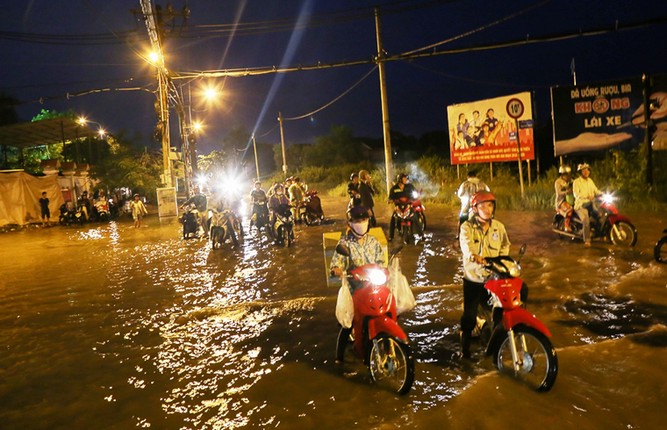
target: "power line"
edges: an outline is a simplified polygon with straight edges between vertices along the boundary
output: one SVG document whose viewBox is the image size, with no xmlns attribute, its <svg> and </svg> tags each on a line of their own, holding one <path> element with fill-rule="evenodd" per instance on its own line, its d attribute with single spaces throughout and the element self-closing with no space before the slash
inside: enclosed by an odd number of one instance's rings
<svg viewBox="0 0 667 430">
<path fill-rule="evenodd" d="M 297 120 L 309 117 L 319 112 L 332 105 L 343 97 L 347 94 L 367 78 L 376 70 L 378 66 L 376 65 L 360 79 L 354 84 L 349 88 L 329 102 L 313 111 L 303 115 L 294 117 L 286 118 L 282 120 L 289 121 Z"/>
<path fill-rule="evenodd" d="M 607 27 L 554 34 L 538 37 L 532 37 L 528 35 L 524 38 L 495 43 L 470 46 L 445 50 L 433 50 L 429 52 L 422 52 L 423 48 L 419 48 L 418 52 L 412 51 L 384 57 L 382 61 L 401 61 L 422 58 L 498 49 L 532 44 L 559 41 L 583 37 L 587 37 L 638 29 L 667 23 L 667 17 L 660 17 L 640 22 L 628 24 L 621 24 L 617 22 L 611 27 Z M 323 63 L 319 62 L 315 64 L 279 67 L 275 66 L 268 66 L 248 68 L 239 68 L 192 72 L 180 72 L 173 75 L 173 79 L 199 78 L 238 77 L 253 76 L 274 73 L 285 73 L 306 70 L 312 70 L 336 68 L 368 64 L 374 64 L 377 60 L 373 59 L 344 61 L 332 63 Z"/>
<path fill-rule="evenodd" d="M 281 19 L 223 24 L 184 25 L 177 36 L 184 39 L 220 38 L 224 37 L 258 35 L 338 25 L 372 18 L 374 6 L 367 6 L 319 14 L 310 15 L 309 19 L 300 21 L 296 18 L 285 18 Z M 146 40 L 146 33 L 138 29 L 115 31 L 109 28 L 110 33 L 58 34 L 49 34 L 29 32 L 0 31 L 0 39 L 29 43 L 57 45 L 99 45 L 126 44 L 130 41 Z M 399 14 L 407 11 L 427 8 L 456 1 L 457 0 L 404 0 L 380 3 L 383 15 Z"/>
</svg>

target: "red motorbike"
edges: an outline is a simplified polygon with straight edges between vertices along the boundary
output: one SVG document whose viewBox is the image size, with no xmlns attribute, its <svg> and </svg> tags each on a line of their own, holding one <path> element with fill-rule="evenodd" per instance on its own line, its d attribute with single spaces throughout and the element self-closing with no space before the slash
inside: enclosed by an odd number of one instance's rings
<svg viewBox="0 0 667 430">
<path fill-rule="evenodd" d="M 494 316 L 502 311 L 502 322 L 491 328 L 492 323 L 491 310 L 481 311 L 484 326 L 482 330 L 484 340 L 488 335 L 487 355 L 493 357 L 493 362 L 500 372 L 510 375 L 522 381 L 534 389 L 541 392 L 549 391 L 554 385 L 558 371 L 558 363 L 556 351 L 549 339 L 552 335 L 545 325 L 523 307 L 520 295 L 523 281 L 520 277 L 520 263 L 508 256 L 486 258 L 486 268 L 493 273 L 483 286 L 492 293 L 494 301 Z M 525 252 L 525 244 L 519 253 L 519 261 Z"/>
<path fill-rule="evenodd" d="M 413 210 L 416 214 L 419 222 L 420 222 L 422 232 L 426 230 L 427 225 L 426 221 L 425 210 L 426 210 L 420 198 L 420 192 L 414 191 L 412 198 L 413 198 L 412 203 Z"/>
<path fill-rule="evenodd" d="M 637 231 L 635 227 L 627 216 L 620 214 L 616 206 L 613 202 L 615 198 L 610 194 L 604 194 L 596 198 L 600 208 L 598 217 L 590 216 L 591 237 L 607 239 L 615 245 L 630 246 L 634 246 L 637 241 Z M 583 224 L 577 215 L 573 210 L 571 216 L 571 220 L 568 227 L 566 221 L 566 217 L 559 213 L 554 216 L 553 223 L 553 231 L 563 237 L 583 240 Z"/>
<path fill-rule="evenodd" d="M 304 203 L 299 208 L 299 217 L 307 226 L 321 224 L 324 219 L 324 213 L 321 205 L 321 201 L 316 190 L 310 190 L 306 192 Z"/>
<path fill-rule="evenodd" d="M 423 216 L 423 211 L 419 213 L 415 212 L 414 204 L 413 200 L 407 197 L 401 197 L 393 200 L 394 210 L 392 216 L 392 222 L 398 235 L 406 245 L 415 243 L 414 236 L 416 234 L 423 237 L 423 225 L 418 214 L 421 213 Z M 390 237 L 393 237 L 393 230 L 390 225 Z"/>
<path fill-rule="evenodd" d="M 349 269 L 347 277 L 353 290 L 354 315 L 351 335 L 349 329 L 341 328 L 338 336 L 337 349 L 337 357 L 343 357 L 348 346 L 352 344 L 355 355 L 363 359 L 370 372 L 371 379 L 376 383 L 399 394 L 405 394 L 410 390 L 414 379 L 414 359 L 408 336 L 397 323 L 396 301 L 387 285 L 389 270 L 373 263 Z M 350 256 L 349 250 L 345 245 L 339 244 L 336 250 L 340 255 Z"/>
</svg>

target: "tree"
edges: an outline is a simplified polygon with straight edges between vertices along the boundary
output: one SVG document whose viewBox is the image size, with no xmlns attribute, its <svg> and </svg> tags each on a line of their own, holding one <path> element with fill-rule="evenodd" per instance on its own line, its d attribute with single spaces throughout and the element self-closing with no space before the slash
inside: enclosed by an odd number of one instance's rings
<svg viewBox="0 0 667 430">
<path fill-rule="evenodd" d="M 212 174 L 217 171 L 221 171 L 224 170 L 227 161 L 226 156 L 224 151 L 213 150 L 207 155 L 198 155 L 197 166 L 199 171 L 203 174 Z"/>
<path fill-rule="evenodd" d="M 111 145 L 104 145 L 109 152 L 91 167 L 90 175 L 95 179 L 99 179 L 101 188 L 113 189 L 127 187 L 138 193 L 151 196 L 160 185 L 160 175 L 162 171 L 162 156 L 157 153 L 151 153 L 146 149 L 141 150 L 121 136 L 112 140 Z"/>
<path fill-rule="evenodd" d="M 354 137 L 350 128 L 346 126 L 335 126 L 331 128 L 330 134 L 316 138 L 316 144 L 309 146 L 304 145 L 303 162 L 302 164 L 306 166 L 313 166 L 324 167 L 332 165 L 338 165 L 358 162 L 363 159 L 363 146 L 361 140 Z"/>
</svg>

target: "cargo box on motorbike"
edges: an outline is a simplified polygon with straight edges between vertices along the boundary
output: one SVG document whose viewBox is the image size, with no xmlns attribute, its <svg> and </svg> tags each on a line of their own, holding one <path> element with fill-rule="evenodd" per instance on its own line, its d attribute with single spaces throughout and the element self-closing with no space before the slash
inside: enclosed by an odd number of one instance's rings
<svg viewBox="0 0 667 430">
<path fill-rule="evenodd" d="M 343 233 L 344 232 L 330 232 L 323 234 L 324 264 L 324 269 L 327 280 L 327 287 L 340 287 L 341 283 L 340 278 L 329 276 L 329 269 L 331 260 L 335 251 L 335 249 Z M 388 252 L 387 241 L 383 230 L 379 227 L 369 229 L 369 234 L 373 235 L 379 242 L 382 248 L 384 256 L 385 266 L 388 264 Z"/>
</svg>

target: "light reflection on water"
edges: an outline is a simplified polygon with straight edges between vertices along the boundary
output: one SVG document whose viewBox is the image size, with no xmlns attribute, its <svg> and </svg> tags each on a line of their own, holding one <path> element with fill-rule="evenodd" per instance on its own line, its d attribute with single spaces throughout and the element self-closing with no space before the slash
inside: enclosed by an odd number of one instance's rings
<svg viewBox="0 0 667 430">
<path fill-rule="evenodd" d="M 648 410 L 634 418 L 626 409 L 633 385 L 643 384 L 658 393 L 665 374 L 651 365 L 664 350 L 665 294 L 665 267 L 651 262 L 641 251 L 617 251 L 599 243 L 587 252 L 537 231 L 510 230 L 513 244 L 530 243 L 522 268 L 531 289 L 529 306 L 552 330 L 562 366 L 554 392 L 539 396 L 496 374 L 488 360 L 470 364 L 457 359 L 462 273 L 453 231 L 431 222 L 425 243 L 403 248 L 402 268 L 415 287 L 418 307 L 400 319 L 412 341 L 418 362 L 414 390 L 405 398 L 374 389 L 361 363 L 346 363 L 342 370 L 331 363 L 337 330 L 333 312 L 336 290 L 324 287 L 321 234 L 341 226 L 299 228 L 293 249 L 277 248 L 259 238 L 249 237 L 234 251 L 229 243 L 215 251 L 204 240 L 179 238 L 179 224 L 149 219 L 146 229 L 134 229 L 129 221 L 0 236 L 1 261 L 12 261 L 0 280 L 0 344 L 9 346 L 0 357 L 1 420 L 11 428 L 45 428 L 45 422 L 86 423 L 79 428 L 231 428 L 281 426 L 288 428 L 433 428 L 447 422 L 448 428 L 495 428 L 507 422 L 519 407 L 526 422 L 552 428 L 544 417 L 561 416 L 568 425 L 593 428 L 614 416 L 620 422 L 637 427 L 657 419 L 658 403 L 649 395 L 633 402 Z M 596 392 L 603 376 L 610 378 L 606 397 Z M 483 421 L 465 421 L 478 416 L 479 403 L 487 406 Z M 433 218 L 456 222 L 434 208 L 429 208 Z M 616 371 L 619 365 L 633 370 L 632 379 Z M 640 234 L 640 250 L 651 244 Z M 613 393 L 614 381 L 625 388 Z M 581 364 L 595 361 L 595 370 Z"/>
</svg>

